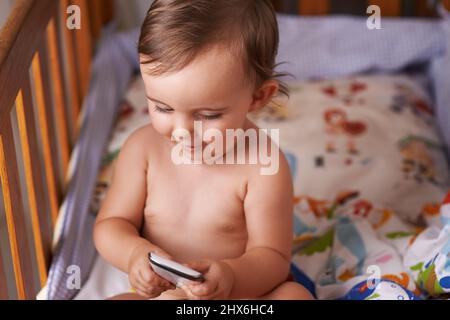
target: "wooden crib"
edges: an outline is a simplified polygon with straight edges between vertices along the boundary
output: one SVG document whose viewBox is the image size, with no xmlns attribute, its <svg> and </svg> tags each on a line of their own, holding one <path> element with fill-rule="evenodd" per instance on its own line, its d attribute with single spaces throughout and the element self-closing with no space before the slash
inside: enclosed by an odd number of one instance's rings
<svg viewBox="0 0 450 320">
<path fill-rule="evenodd" d="M 450 7 L 450 0 L 364 0 L 272 0 L 277 11 L 285 13 L 311 16 L 318 15 L 341 14 L 366 15 L 366 10 L 369 5 L 379 5 L 382 16 L 404 16 L 427 17 L 437 17 L 436 6 L 440 1 L 449 11 Z"/>
<path fill-rule="evenodd" d="M 0 181 L 0 299 L 34 299 L 46 281 L 51 255 L 53 231 L 66 186 L 66 176 L 71 152 L 77 137 L 80 109 L 88 90 L 91 59 L 101 28 L 112 16 L 112 0 L 19 0 L 0 34 Z M 367 4 L 379 4 L 384 15 L 412 15 L 429 16 L 434 12 L 427 8 L 424 0 L 416 0 L 413 7 L 404 6 L 407 0 L 381 0 L 357 1 L 339 0 L 342 8 L 336 5 L 339 1 L 323 0 L 272 0 L 279 12 L 311 15 L 337 13 L 353 8 L 351 13 L 364 15 Z M 70 5 L 77 5 L 81 14 L 81 29 L 69 30 L 66 24 Z M 443 1 L 450 9 L 450 0 Z"/>
<path fill-rule="evenodd" d="M 71 152 L 78 132 L 80 107 L 88 89 L 90 73 L 90 63 L 95 41 L 103 24 L 111 17 L 111 0 L 88 1 L 84 0 L 18 0 L 0 35 L 0 176 L 1 180 L 0 223 L 0 299 L 34 299 L 37 293 L 45 283 L 50 260 L 52 233 L 66 185 L 65 177 Z M 77 5 L 80 10 L 81 29 L 69 30 L 65 22 L 75 12 L 67 9 L 72 5 Z"/>
</svg>

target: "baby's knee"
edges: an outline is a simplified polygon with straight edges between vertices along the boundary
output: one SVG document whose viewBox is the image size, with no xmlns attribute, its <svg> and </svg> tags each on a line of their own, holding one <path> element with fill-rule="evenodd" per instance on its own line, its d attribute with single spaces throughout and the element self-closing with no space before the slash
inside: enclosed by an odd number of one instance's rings
<svg viewBox="0 0 450 320">
<path fill-rule="evenodd" d="M 149 300 L 146 298 L 141 296 L 136 293 L 124 293 L 105 299 L 108 300 Z"/>
<path fill-rule="evenodd" d="M 261 298 L 264 299 L 275 300 L 314 300 L 313 295 L 303 286 L 296 282 L 284 282 L 268 294 Z"/>
</svg>

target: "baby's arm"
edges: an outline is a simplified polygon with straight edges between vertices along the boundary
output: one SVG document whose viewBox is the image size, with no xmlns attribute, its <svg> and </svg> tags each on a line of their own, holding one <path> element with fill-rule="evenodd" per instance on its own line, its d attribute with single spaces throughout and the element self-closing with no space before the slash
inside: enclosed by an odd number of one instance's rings
<svg viewBox="0 0 450 320">
<path fill-rule="evenodd" d="M 148 241 L 140 236 L 138 231 L 142 222 L 146 191 L 147 151 L 144 128 L 131 135 L 124 145 L 115 164 L 114 173 L 111 185 L 105 198 L 95 223 L 94 230 L 94 240 L 98 251 L 106 260 L 118 268 L 125 272 L 129 271 L 129 261 L 133 250 L 141 245 L 151 245 Z"/>
<path fill-rule="evenodd" d="M 258 170 L 249 178 L 244 205 L 248 234 L 248 241 L 246 252 L 240 258 L 224 260 L 234 272 L 234 284 L 230 295 L 231 299 L 244 298 L 257 298 L 267 293 L 286 280 L 289 272 L 291 256 L 292 237 L 292 204 L 293 194 L 291 177 L 288 164 L 280 151 L 280 163 L 278 173 L 274 175 L 260 175 Z"/>
<path fill-rule="evenodd" d="M 126 142 L 121 151 L 115 166 L 112 183 L 103 203 L 94 227 L 94 239 L 95 245 L 100 254 L 110 263 L 128 274 L 130 283 L 139 295 L 149 298 L 158 296 L 161 292 L 173 288 L 172 284 L 155 274 L 148 263 L 147 256 L 148 252 L 153 251 L 162 256 L 170 258 L 167 253 L 140 236 L 139 231 L 142 223 L 146 194 L 147 165 L 150 139 L 148 127 L 144 127 L 133 134 Z"/>
<path fill-rule="evenodd" d="M 142 249 L 147 252 L 152 251 L 158 252 L 160 255 L 167 256 L 161 249 L 140 236 L 139 232 L 142 223 L 145 200 L 147 189 L 147 163 L 150 139 L 148 128 L 144 127 L 131 135 L 124 145 L 115 164 L 112 182 L 98 215 L 94 228 L 94 241 L 98 251 L 111 264 L 125 272 L 129 273 L 129 263 L 133 253 Z"/>
</svg>

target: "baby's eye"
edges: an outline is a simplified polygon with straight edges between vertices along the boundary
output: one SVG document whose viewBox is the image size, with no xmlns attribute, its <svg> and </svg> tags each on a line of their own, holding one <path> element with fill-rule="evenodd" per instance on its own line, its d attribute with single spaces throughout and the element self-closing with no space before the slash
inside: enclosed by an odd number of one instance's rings
<svg viewBox="0 0 450 320">
<path fill-rule="evenodd" d="M 160 112 L 163 113 L 169 113 L 173 111 L 172 109 L 171 109 L 160 107 L 157 105 L 154 106 L 154 111 Z"/>
<path fill-rule="evenodd" d="M 218 119 L 222 117 L 222 114 L 214 114 L 210 115 L 199 115 L 200 118 L 207 120 L 213 120 Z"/>
</svg>

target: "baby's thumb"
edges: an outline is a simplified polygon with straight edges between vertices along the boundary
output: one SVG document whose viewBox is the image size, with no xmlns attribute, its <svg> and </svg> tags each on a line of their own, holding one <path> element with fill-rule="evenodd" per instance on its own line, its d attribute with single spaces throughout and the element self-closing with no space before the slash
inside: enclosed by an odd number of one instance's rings
<svg viewBox="0 0 450 320">
<path fill-rule="evenodd" d="M 201 261 L 197 261 L 189 262 L 185 264 L 186 266 L 195 270 L 201 273 L 205 273 L 209 270 L 210 266 L 211 265 L 209 261 L 205 260 L 199 260 Z"/>
<path fill-rule="evenodd" d="M 153 252 L 155 253 L 155 254 L 161 257 L 169 260 L 173 260 L 173 257 L 166 252 L 161 250 L 157 250 Z"/>
</svg>

